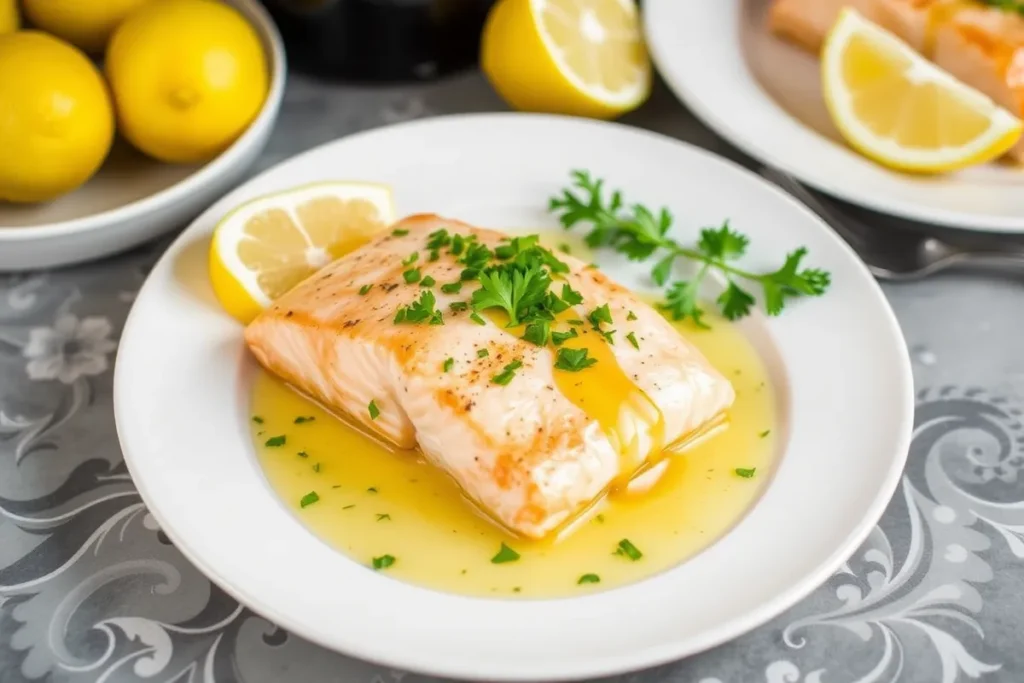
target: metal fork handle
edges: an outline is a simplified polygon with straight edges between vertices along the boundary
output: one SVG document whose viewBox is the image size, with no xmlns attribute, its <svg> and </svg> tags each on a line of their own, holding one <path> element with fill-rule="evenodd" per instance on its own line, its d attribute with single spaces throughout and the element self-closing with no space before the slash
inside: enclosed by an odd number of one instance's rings
<svg viewBox="0 0 1024 683">
<path fill-rule="evenodd" d="M 861 235 L 847 227 L 846 222 L 850 218 L 840 218 L 836 212 L 818 199 L 815 195 L 794 179 L 786 174 L 766 166 L 761 168 L 760 174 L 765 178 L 801 202 L 813 212 L 856 251 L 871 273 L 875 276 L 881 278 L 892 279 L 894 275 L 889 270 L 874 265 L 863 257 L 863 253 L 868 247 Z"/>
</svg>

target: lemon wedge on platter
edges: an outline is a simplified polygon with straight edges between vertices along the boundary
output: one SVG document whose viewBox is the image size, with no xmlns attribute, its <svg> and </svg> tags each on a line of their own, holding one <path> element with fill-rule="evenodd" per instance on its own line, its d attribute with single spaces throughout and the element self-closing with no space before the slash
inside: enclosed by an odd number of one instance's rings
<svg viewBox="0 0 1024 683">
<path fill-rule="evenodd" d="M 845 8 L 826 39 L 822 53 L 822 80 L 826 103 L 834 123 L 850 145 L 873 160 L 894 169 L 923 173 L 939 173 L 957 170 L 996 159 L 1012 147 L 1022 135 L 1022 122 L 983 94 L 966 85 L 936 66 L 888 31 L 864 18 L 854 10 Z"/>
<path fill-rule="evenodd" d="M 246 324 L 277 298 L 324 265 L 360 246 L 395 221 L 395 211 L 390 188 L 381 184 L 350 182 L 323 182 L 295 188 L 251 200 L 229 212 L 215 227 L 209 254 L 210 279 L 217 298 L 227 313 Z"/>
</svg>

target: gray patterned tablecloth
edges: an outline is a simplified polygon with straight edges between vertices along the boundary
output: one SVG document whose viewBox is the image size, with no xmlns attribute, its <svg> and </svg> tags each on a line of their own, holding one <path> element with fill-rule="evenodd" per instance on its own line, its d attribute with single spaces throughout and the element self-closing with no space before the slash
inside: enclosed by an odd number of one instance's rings
<svg viewBox="0 0 1024 683">
<path fill-rule="evenodd" d="M 115 433 L 111 400 L 111 367 L 121 325 L 149 268 L 167 244 L 166 240 L 115 258 L 66 270 L 0 277 L 0 682 L 302 682 L 389 683 L 421 677 L 349 659 L 302 641 L 238 605 L 183 559 L 147 512 L 124 467 Z M 1024 676 L 1024 431 L 1020 417 L 1024 404 L 1024 294 L 1019 277 L 967 275 L 937 278 L 920 284 L 885 287 L 911 348 L 918 394 L 916 429 L 905 476 L 882 522 L 845 566 L 809 598 L 763 628 L 705 654 L 621 679 L 707 683 L 949 683 L 972 680 L 1020 683 Z M 442 83 L 415 87 L 368 89 L 323 85 L 293 76 L 277 128 L 259 168 L 319 143 L 362 129 L 425 115 L 504 108 L 477 75 L 470 74 Z M 737 154 L 697 123 L 662 89 L 650 103 L 626 121 L 686 139 L 737 159 Z"/>
</svg>

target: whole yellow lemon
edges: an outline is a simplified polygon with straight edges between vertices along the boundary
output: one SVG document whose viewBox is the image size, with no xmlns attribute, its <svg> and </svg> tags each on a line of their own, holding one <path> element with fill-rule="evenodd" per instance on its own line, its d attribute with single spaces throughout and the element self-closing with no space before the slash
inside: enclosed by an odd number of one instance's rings
<svg viewBox="0 0 1024 683">
<path fill-rule="evenodd" d="M 20 26 L 20 22 L 17 4 L 17 0 L 0 0 L 0 35 L 16 31 Z"/>
<path fill-rule="evenodd" d="M 231 145 L 257 116 L 267 95 L 269 75 L 259 35 L 236 10 L 214 0 L 161 0 L 141 7 L 119 26 L 109 44 L 105 66 L 122 134 L 139 150 L 159 160 L 174 163 L 191 163 L 209 160 Z"/>
<path fill-rule="evenodd" d="M 115 28 L 135 9 L 150 0 L 23 0 L 25 16 L 38 28 L 55 35 L 90 53 L 98 53 L 102 52 Z"/>
<path fill-rule="evenodd" d="M 38 31 L 21 31 L 0 36 L 0 199 L 15 202 L 34 202 L 52 199 L 81 185 L 95 173 L 108 154 L 114 136 L 114 117 L 112 103 L 100 73 L 83 53 L 63 41 Z"/>
</svg>

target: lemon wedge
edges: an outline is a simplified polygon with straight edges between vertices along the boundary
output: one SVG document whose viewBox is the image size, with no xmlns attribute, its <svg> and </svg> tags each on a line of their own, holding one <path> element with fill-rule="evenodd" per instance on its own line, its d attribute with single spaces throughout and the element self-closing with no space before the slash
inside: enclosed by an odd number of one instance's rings
<svg viewBox="0 0 1024 683">
<path fill-rule="evenodd" d="M 344 182 L 328 182 L 308 185 L 254 199 L 232 210 L 215 227 L 209 254 L 210 279 L 217 298 L 227 313 L 246 324 L 277 298 L 326 264 L 360 246 L 395 221 L 395 212 L 390 188 L 379 184 Z"/>
<path fill-rule="evenodd" d="M 869 158 L 891 168 L 922 173 L 947 172 L 990 161 L 1002 155 L 1019 140 L 1022 130 L 1021 121 L 987 97 L 937 67 L 891 33 L 867 20 L 852 9 L 845 8 L 826 39 L 822 54 L 822 81 L 826 102 L 834 123 L 849 144 Z"/>
<path fill-rule="evenodd" d="M 496 91 L 513 107 L 521 110 L 604 118 L 612 118 L 635 108 L 648 98 L 651 87 L 651 67 L 642 36 L 634 0 L 500 0 L 490 11 L 482 36 L 481 51 L 482 69 Z"/>
</svg>

